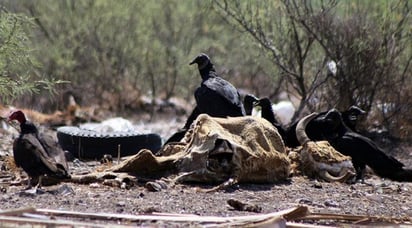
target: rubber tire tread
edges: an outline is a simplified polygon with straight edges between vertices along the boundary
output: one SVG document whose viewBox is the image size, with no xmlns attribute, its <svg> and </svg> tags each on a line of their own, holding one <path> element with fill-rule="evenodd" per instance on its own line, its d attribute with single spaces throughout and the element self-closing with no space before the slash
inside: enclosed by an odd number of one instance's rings
<svg viewBox="0 0 412 228">
<path fill-rule="evenodd" d="M 74 157 L 84 159 L 101 159 L 105 154 L 109 154 L 114 157 L 118 157 L 118 145 L 120 145 L 120 156 L 126 156 L 133 155 L 142 149 L 148 149 L 154 153 L 160 149 L 162 144 L 162 139 L 158 134 L 150 133 L 152 134 L 124 133 L 99 133 L 81 129 L 77 127 L 66 126 L 57 128 L 57 135 L 58 141 L 62 148 L 70 152 Z"/>
</svg>

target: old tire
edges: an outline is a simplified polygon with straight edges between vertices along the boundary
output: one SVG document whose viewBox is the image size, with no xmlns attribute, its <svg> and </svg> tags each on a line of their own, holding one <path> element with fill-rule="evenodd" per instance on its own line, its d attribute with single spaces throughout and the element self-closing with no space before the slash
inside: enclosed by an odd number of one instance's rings
<svg viewBox="0 0 412 228">
<path fill-rule="evenodd" d="M 140 149 L 148 149 L 155 153 L 160 149 L 162 142 L 161 137 L 157 134 L 141 134 L 133 132 L 123 132 L 103 133 L 77 128 L 79 127 L 66 126 L 57 128 L 57 135 L 58 141 L 62 148 L 70 152 L 74 157 L 84 159 L 98 159 L 102 158 L 104 154 L 109 154 L 117 158 L 119 149 L 120 149 L 120 156 L 135 155 Z"/>
</svg>

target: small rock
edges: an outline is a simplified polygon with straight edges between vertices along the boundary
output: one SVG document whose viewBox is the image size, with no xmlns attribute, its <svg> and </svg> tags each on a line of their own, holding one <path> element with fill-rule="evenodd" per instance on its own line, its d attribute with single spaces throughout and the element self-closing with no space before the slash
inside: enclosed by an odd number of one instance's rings
<svg viewBox="0 0 412 228">
<path fill-rule="evenodd" d="M 311 199 L 299 198 L 301 199 L 297 199 L 296 202 L 296 203 L 301 204 L 305 204 L 309 205 L 313 204 L 313 201 L 309 200 Z"/>
<path fill-rule="evenodd" d="M 119 213 L 123 213 L 124 212 L 124 208 L 117 208 L 116 212 Z"/>
<path fill-rule="evenodd" d="M 404 211 L 410 211 L 410 208 L 406 206 L 402 206 L 401 209 Z"/>
<path fill-rule="evenodd" d="M 155 182 L 148 182 L 145 184 L 145 188 L 149 190 L 150 191 L 154 192 L 158 192 L 162 190 L 163 189 L 167 189 L 167 184 L 163 181 L 157 181 Z"/>
<path fill-rule="evenodd" d="M 7 201 L 13 198 L 11 197 L 13 196 L 6 194 L 5 194 L 1 196 L 1 201 Z"/>
<path fill-rule="evenodd" d="M 313 187 L 317 189 L 322 189 L 323 187 L 321 183 L 317 181 L 315 181 L 312 186 Z"/>
<path fill-rule="evenodd" d="M 28 196 L 32 197 L 38 195 L 46 193 L 46 191 L 40 188 L 35 188 L 27 190 L 26 190 L 19 192 L 19 196 L 24 197 L 24 196 Z"/>
<path fill-rule="evenodd" d="M 381 194 L 385 191 L 382 190 L 384 189 L 380 187 L 378 188 L 377 188 L 375 192 L 379 194 Z"/>
<path fill-rule="evenodd" d="M 66 184 L 63 185 L 58 188 L 54 190 L 49 190 L 48 193 L 55 195 L 61 195 L 65 196 L 70 195 L 75 193 L 73 189 L 74 188 L 72 188 Z"/>
<path fill-rule="evenodd" d="M 127 204 L 123 201 L 120 201 L 116 203 L 116 206 L 121 207 L 123 207 Z"/>
<path fill-rule="evenodd" d="M 226 202 L 234 209 L 240 211 L 245 211 L 259 213 L 263 210 L 262 209 L 260 206 L 254 204 L 246 203 L 234 199 L 230 199 Z"/>
<path fill-rule="evenodd" d="M 108 154 L 104 154 L 101 160 L 100 161 L 101 164 L 111 164 L 113 162 L 113 158 L 112 155 Z"/>
<path fill-rule="evenodd" d="M 96 183 L 93 183 L 89 184 L 89 187 L 92 188 L 99 188 L 100 186 L 100 184 Z"/>
<path fill-rule="evenodd" d="M 336 201 L 328 199 L 328 201 L 327 199 L 324 203 L 325 206 L 330 207 L 338 207 L 340 206 L 339 203 L 336 202 Z"/>
<path fill-rule="evenodd" d="M 137 196 L 139 198 L 143 198 L 145 196 L 144 192 L 140 192 Z"/>
<path fill-rule="evenodd" d="M 383 202 L 382 196 L 381 198 L 379 195 L 371 194 L 367 194 L 366 197 L 367 198 L 370 200 L 381 203 Z"/>
<path fill-rule="evenodd" d="M 112 187 L 120 187 L 121 184 L 118 180 L 114 179 L 105 179 L 103 182 L 104 185 Z"/>
<path fill-rule="evenodd" d="M 148 208 L 143 208 L 141 211 L 146 214 L 150 214 L 154 212 L 158 212 L 162 211 L 155 207 L 146 207 Z"/>
</svg>

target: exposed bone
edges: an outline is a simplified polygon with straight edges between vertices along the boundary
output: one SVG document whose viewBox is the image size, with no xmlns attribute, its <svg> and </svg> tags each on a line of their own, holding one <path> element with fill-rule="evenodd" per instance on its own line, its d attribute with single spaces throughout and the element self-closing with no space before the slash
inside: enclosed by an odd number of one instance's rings
<svg viewBox="0 0 412 228">
<path fill-rule="evenodd" d="M 302 146 L 300 150 L 300 162 L 299 167 L 303 173 L 311 177 L 319 177 L 324 180 L 332 182 L 335 181 L 344 182 L 354 175 L 354 173 L 349 171 L 349 167 L 353 168 L 349 157 L 343 155 L 333 149 L 328 142 L 324 141 L 313 142 L 307 135 L 305 130 L 308 123 L 316 117 L 319 113 L 313 113 L 299 120 L 296 129 L 296 135 L 299 142 Z"/>
<path fill-rule="evenodd" d="M 302 146 L 306 144 L 306 143 L 310 141 L 309 137 L 307 135 L 305 130 L 308 123 L 318 115 L 319 114 L 315 112 L 301 119 L 298 123 L 296 127 L 296 135 L 299 142 Z"/>
<path fill-rule="evenodd" d="M 336 182 L 334 181 L 340 182 L 344 182 L 351 176 L 352 176 L 347 170 L 340 176 L 334 176 L 330 174 L 327 170 L 321 170 L 319 173 L 320 176 L 324 179 L 330 182 Z"/>
</svg>

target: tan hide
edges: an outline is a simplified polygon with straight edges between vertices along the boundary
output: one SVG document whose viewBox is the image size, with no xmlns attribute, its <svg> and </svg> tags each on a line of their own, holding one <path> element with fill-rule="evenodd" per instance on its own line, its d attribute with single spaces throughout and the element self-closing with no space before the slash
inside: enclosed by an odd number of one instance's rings
<svg viewBox="0 0 412 228">
<path fill-rule="evenodd" d="M 168 156 L 153 156 L 149 151 L 144 150 L 117 166 L 113 167 L 110 171 L 133 172 L 139 175 L 144 174 L 155 176 L 167 170 L 183 174 L 179 181 L 184 182 L 188 181 L 205 182 L 222 182 L 234 177 L 238 182 L 265 183 L 272 183 L 289 178 L 290 164 L 286 154 L 284 143 L 276 129 L 268 122 L 262 118 L 249 116 L 245 117 L 214 118 L 202 113 L 193 123 L 191 128 L 180 143 L 165 145 L 159 152 Z"/>
</svg>

